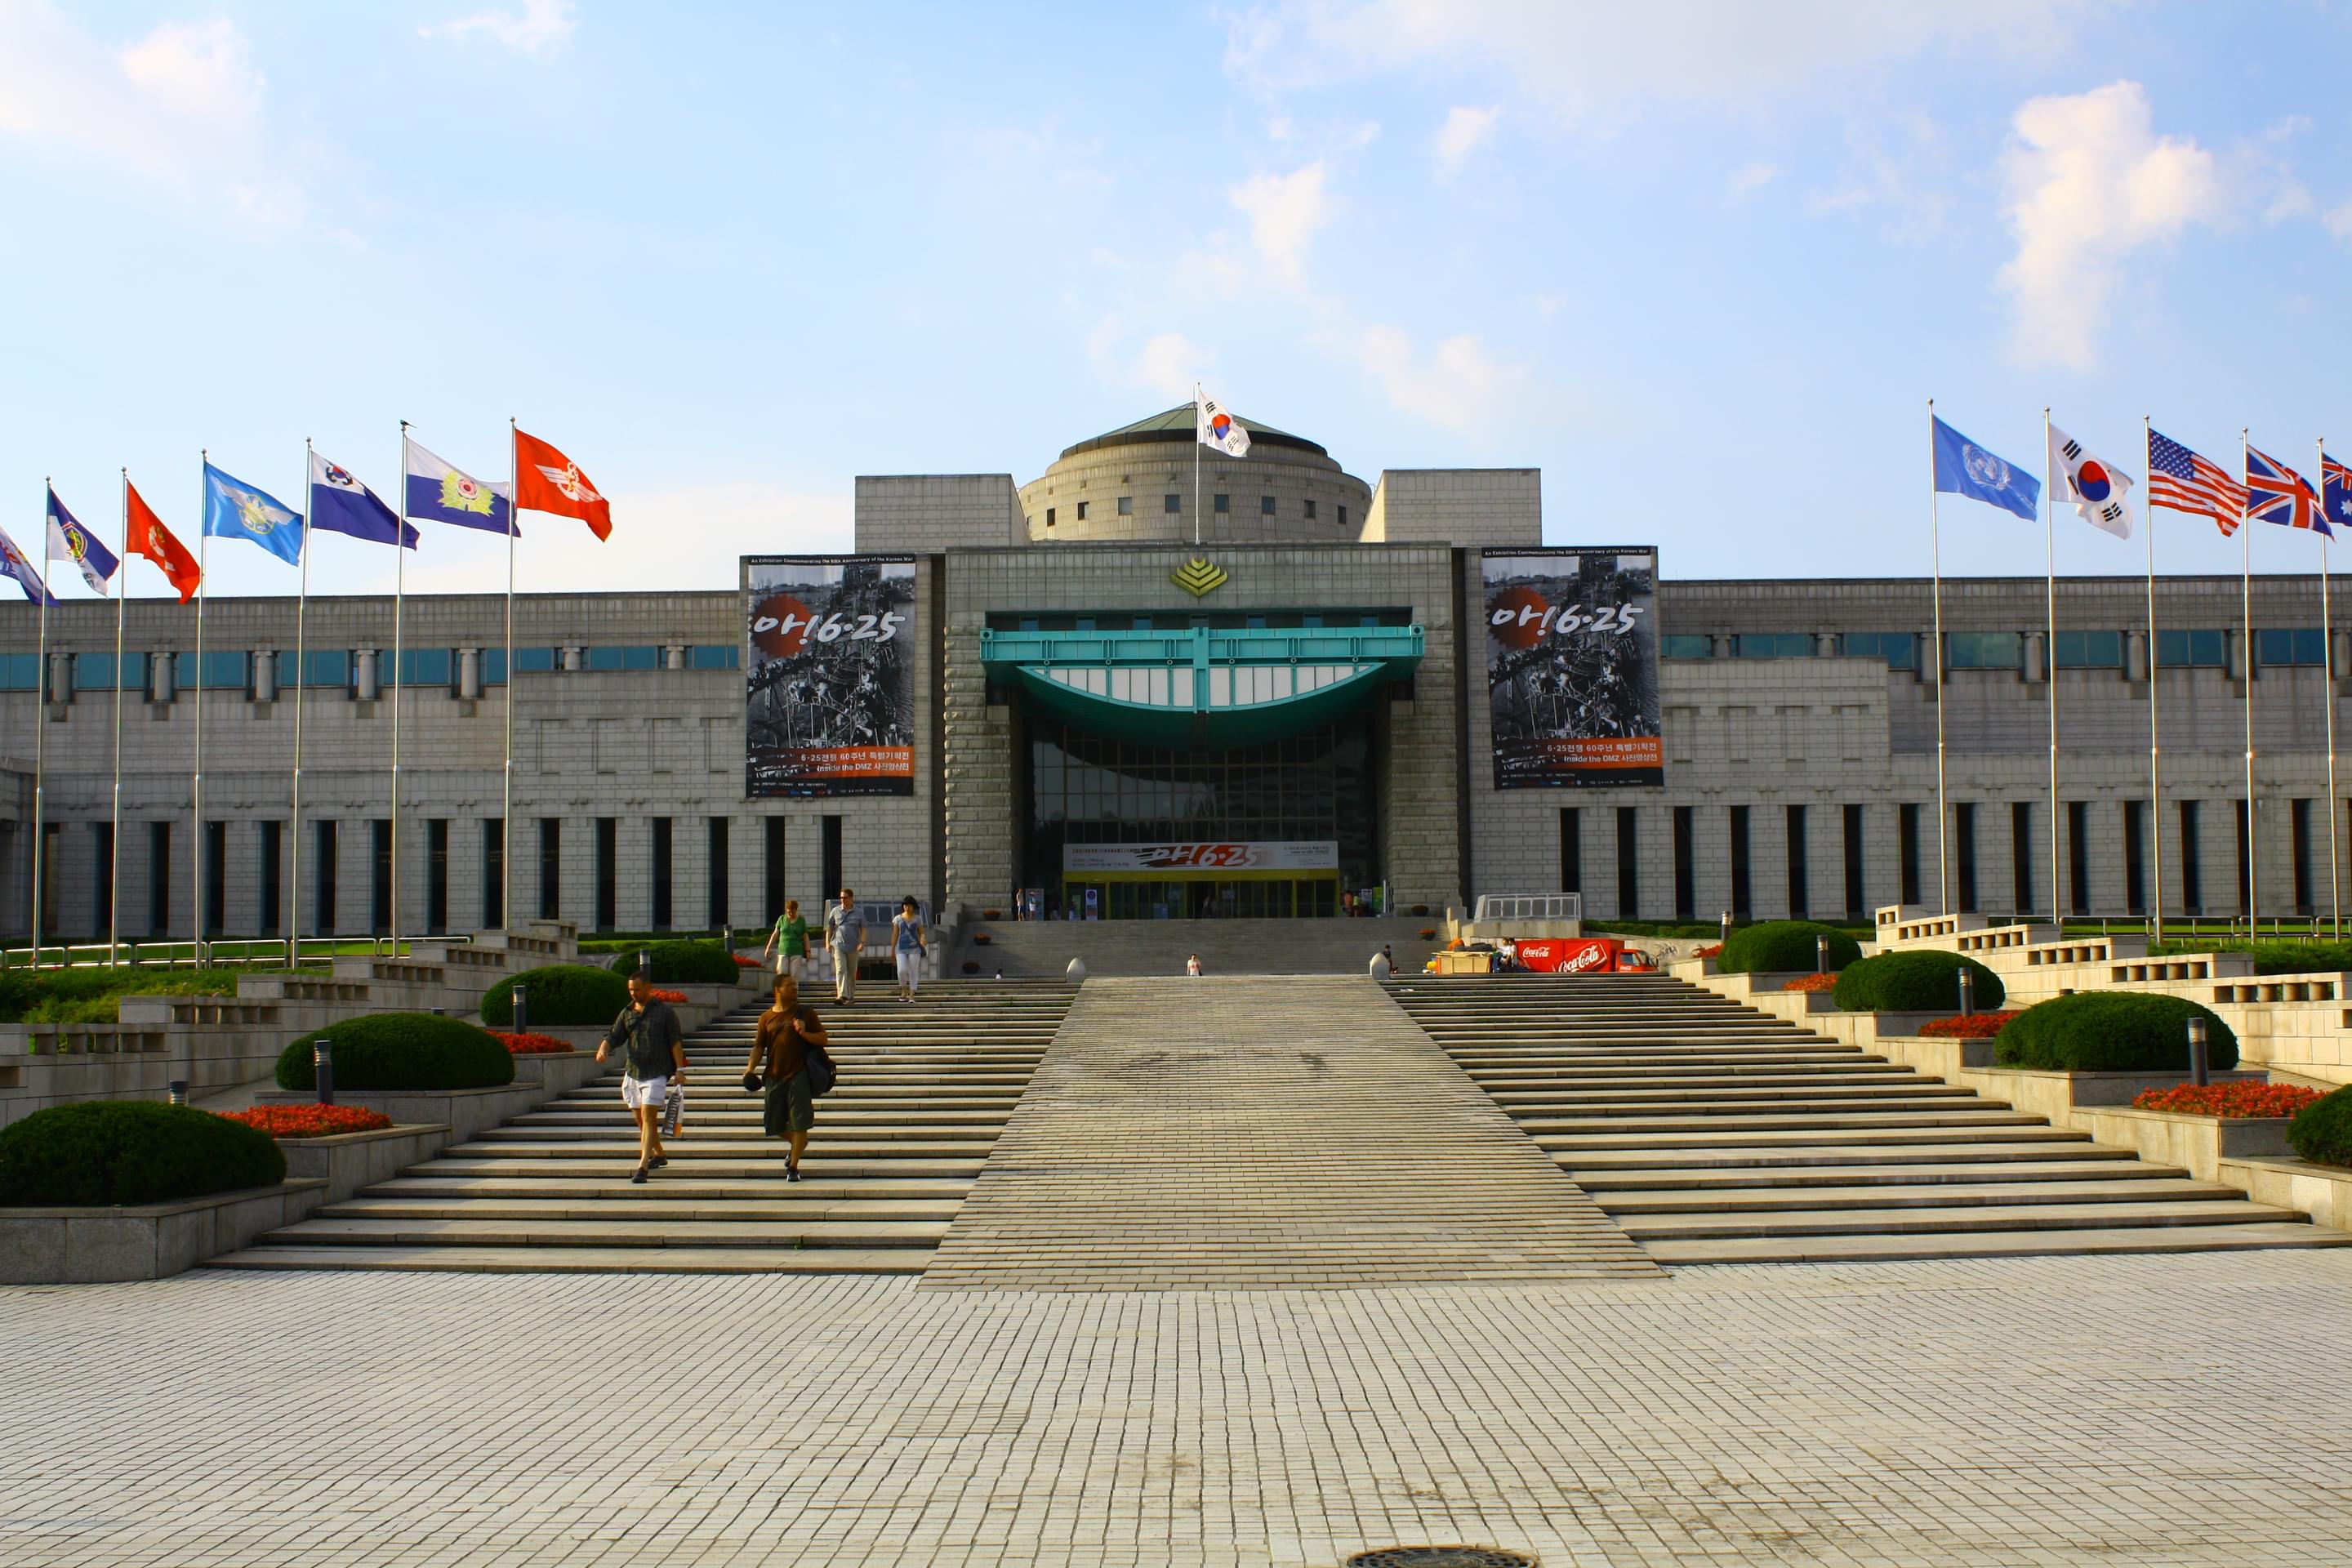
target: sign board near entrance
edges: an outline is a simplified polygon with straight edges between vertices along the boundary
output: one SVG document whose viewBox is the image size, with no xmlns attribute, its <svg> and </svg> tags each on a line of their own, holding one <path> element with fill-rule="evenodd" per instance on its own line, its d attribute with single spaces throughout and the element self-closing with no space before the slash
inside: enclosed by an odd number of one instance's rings
<svg viewBox="0 0 2352 1568">
<path fill-rule="evenodd" d="M 1175 876 L 1272 870 L 1336 871 L 1339 864 L 1336 841 L 1264 841 L 1260 842 L 1199 842 L 1138 844 L 1079 844 L 1064 846 L 1065 872 L 1096 874 L 1156 872 Z"/>
<path fill-rule="evenodd" d="M 748 796 L 912 795 L 914 773 L 915 563 L 911 556 L 745 557 Z"/>
<path fill-rule="evenodd" d="M 1495 788 L 1657 785 L 1664 783 L 1655 605 L 1656 552 L 1654 547 L 1589 547 L 1540 550 L 1513 548 L 1485 551 L 1482 559 Z"/>
</svg>

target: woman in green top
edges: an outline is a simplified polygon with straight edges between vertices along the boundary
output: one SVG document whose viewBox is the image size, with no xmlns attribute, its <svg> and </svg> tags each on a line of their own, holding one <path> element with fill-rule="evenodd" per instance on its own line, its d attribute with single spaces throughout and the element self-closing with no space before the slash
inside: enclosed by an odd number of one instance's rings
<svg viewBox="0 0 2352 1568">
<path fill-rule="evenodd" d="M 776 973 L 780 976 L 789 976 L 797 982 L 804 978 L 808 962 L 807 922 L 801 917 L 798 900 L 787 899 L 782 918 L 776 922 L 762 953 L 762 963 L 768 962 L 770 953 L 775 953 Z"/>
</svg>

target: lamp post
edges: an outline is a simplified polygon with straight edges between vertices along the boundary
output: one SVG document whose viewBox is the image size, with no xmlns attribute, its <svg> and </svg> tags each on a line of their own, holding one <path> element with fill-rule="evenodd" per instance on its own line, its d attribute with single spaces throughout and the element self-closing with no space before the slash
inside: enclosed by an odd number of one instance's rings
<svg viewBox="0 0 2352 1568">
<path fill-rule="evenodd" d="M 639 950 L 637 966 L 638 972 L 644 973 L 649 980 L 652 975 L 652 958 L 650 948 Z"/>
<path fill-rule="evenodd" d="M 1964 1017 L 1972 1016 L 1974 1013 L 1973 984 L 1971 973 L 1966 967 L 1957 971 L 1959 1015 Z"/>
<path fill-rule="evenodd" d="M 511 988 L 512 1010 L 512 1021 L 514 1031 L 519 1034 L 529 1033 L 528 986 L 519 982 Z"/>
<path fill-rule="evenodd" d="M 1728 910 L 1722 911 L 1719 920 L 1719 942 L 1727 943 L 1731 933 L 1732 916 Z"/>
<path fill-rule="evenodd" d="M 321 1038 L 314 1043 L 314 1067 L 318 1104 L 331 1106 L 334 1104 L 333 1048 L 331 1039 Z"/>
<path fill-rule="evenodd" d="M 1816 941 L 1817 974 L 1826 973 L 1829 947 L 1828 939 L 1824 936 L 1817 936 Z"/>
<path fill-rule="evenodd" d="M 168 1103 L 176 1106 L 188 1106 L 190 1084 L 188 1079 L 172 1079 L 167 1086 Z"/>
<path fill-rule="evenodd" d="M 2187 1023 L 2190 1079 L 2193 1085 L 2203 1086 L 2210 1084 L 2210 1060 L 2207 1020 L 2200 1016 L 2191 1016 Z"/>
</svg>

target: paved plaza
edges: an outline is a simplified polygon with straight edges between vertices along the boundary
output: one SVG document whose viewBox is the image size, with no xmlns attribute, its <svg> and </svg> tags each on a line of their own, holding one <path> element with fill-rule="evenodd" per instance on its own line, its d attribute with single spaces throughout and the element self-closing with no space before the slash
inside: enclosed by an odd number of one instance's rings
<svg viewBox="0 0 2352 1568">
<path fill-rule="evenodd" d="M 1664 1279 L 1254 1293 L 938 1290 L 907 1279 L 223 1273 L 133 1286 L 0 1290 L 0 1331 L 15 1362 L 0 1418 L 0 1561 L 9 1564 L 1332 1563 L 1369 1545 L 1468 1540 L 1528 1550 L 1548 1564 L 2327 1564 L 2352 1555 L 2352 1253 L 2276 1253 L 1683 1269 Z"/>
</svg>

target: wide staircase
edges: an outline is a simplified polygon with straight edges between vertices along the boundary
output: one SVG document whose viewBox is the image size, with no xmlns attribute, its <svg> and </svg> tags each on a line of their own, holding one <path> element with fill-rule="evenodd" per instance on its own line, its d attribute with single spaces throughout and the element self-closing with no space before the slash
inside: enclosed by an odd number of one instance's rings
<svg viewBox="0 0 2352 1568">
<path fill-rule="evenodd" d="M 978 976 L 1061 977 L 1074 956 L 1094 975 L 1127 977 L 1181 976 L 1189 955 L 1198 952 L 1209 975 L 1272 974 L 1366 974 L 1370 959 L 1388 944 L 1400 971 L 1419 972 L 1436 947 L 1437 917 L 1060 921 L 967 921 L 948 963 L 950 974 L 960 973 L 964 961 L 978 964 Z"/>
<path fill-rule="evenodd" d="M 1634 976 L 1414 976 L 1391 984 L 1392 998 L 1656 1261 L 1675 1264 L 2181 1251 L 2350 1244 L 2352 1237 L 2312 1226 L 2298 1213 L 2247 1201 L 2241 1192 L 2098 1143 L 1992 1100 L 1671 978 Z"/>
<path fill-rule="evenodd" d="M 759 1008 L 747 1006 L 697 1031 L 687 1040 L 690 1071 L 684 1134 L 667 1142 L 670 1164 L 635 1185 L 635 1134 L 614 1072 L 217 1262 L 246 1268 L 667 1272 L 920 1273 L 975 1179 L 1076 993 L 1051 982 L 928 984 L 911 1006 L 876 986 L 853 1008 L 818 1003 L 840 1075 L 836 1089 L 821 1100 L 800 1184 L 784 1182 L 785 1141 L 761 1135 L 760 1101 L 740 1088 Z"/>
</svg>

